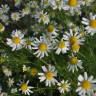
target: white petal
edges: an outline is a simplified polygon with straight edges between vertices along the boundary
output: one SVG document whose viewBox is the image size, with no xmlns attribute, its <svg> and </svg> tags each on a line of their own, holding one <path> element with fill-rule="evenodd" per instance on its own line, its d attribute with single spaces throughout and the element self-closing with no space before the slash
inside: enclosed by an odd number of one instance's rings
<svg viewBox="0 0 96 96">
<path fill-rule="evenodd" d="M 42 66 L 42 70 L 45 72 L 47 72 L 47 70 L 46 66 Z"/>
<path fill-rule="evenodd" d="M 81 83 L 84 79 L 82 75 L 79 75 L 78 79 Z"/>
</svg>

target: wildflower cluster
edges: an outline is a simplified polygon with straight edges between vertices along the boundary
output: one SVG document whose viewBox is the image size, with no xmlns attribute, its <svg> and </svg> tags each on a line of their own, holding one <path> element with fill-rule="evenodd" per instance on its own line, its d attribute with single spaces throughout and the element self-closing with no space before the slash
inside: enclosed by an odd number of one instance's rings
<svg viewBox="0 0 96 96">
<path fill-rule="evenodd" d="M 94 73 L 96 73 L 94 67 L 96 66 L 95 61 L 96 63 L 96 57 L 94 51 L 96 48 L 95 44 L 96 34 L 96 0 L 1 0 L 0 3 L 0 60 L 0 96 L 29 96 L 27 95 L 34 96 L 40 95 L 45 96 L 72 96 L 70 95 L 77 96 L 95 96 L 96 86 L 96 81 Z"/>
</svg>

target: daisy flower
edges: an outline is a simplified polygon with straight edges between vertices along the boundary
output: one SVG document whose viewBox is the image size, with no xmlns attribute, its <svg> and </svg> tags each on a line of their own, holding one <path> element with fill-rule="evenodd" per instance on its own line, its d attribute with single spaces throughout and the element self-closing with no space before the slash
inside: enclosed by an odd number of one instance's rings
<svg viewBox="0 0 96 96">
<path fill-rule="evenodd" d="M 15 13 L 11 13 L 11 19 L 14 21 L 19 21 L 20 17 L 20 13 L 18 12 L 13 12 Z"/>
<path fill-rule="evenodd" d="M 37 14 L 35 16 L 36 20 L 37 18 L 39 23 L 42 22 L 45 24 L 48 24 L 50 20 L 49 21 L 49 16 L 46 11 L 44 14 L 43 10 L 39 12 L 37 12 Z"/>
<path fill-rule="evenodd" d="M 62 8 L 65 10 L 69 10 L 72 15 L 74 15 L 74 13 L 76 13 L 81 14 L 80 7 L 82 5 L 82 1 L 80 0 L 66 0 L 65 3 L 64 7 Z"/>
<path fill-rule="evenodd" d="M 8 77 L 12 76 L 12 71 L 6 67 L 4 65 L 2 68 L 4 75 Z"/>
<path fill-rule="evenodd" d="M 6 3 L 5 5 L 1 5 L 0 10 L 2 10 L 2 13 L 7 13 L 9 10 L 10 9 L 8 5 Z"/>
<path fill-rule="evenodd" d="M 49 24 L 47 28 L 47 34 L 49 35 L 53 35 L 57 36 L 57 31 L 58 31 L 54 25 L 53 24 Z"/>
<path fill-rule="evenodd" d="M 34 41 L 34 39 L 30 37 L 25 39 L 25 43 L 24 44 L 25 48 L 32 49 L 33 39 Z"/>
<path fill-rule="evenodd" d="M 8 81 L 7 82 L 9 87 L 13 86 L 14 82 L 14 79 L 12 78 L 8 78 Z"/>
<path fill-rule="evenodd" d="M 80 45 L 83 45 L 83 43 L 85 40 L 85 38 L 80 34 L 80 30 L 79 29 L 75 29 L 75 30 L 70 29 L 69 33 L 67 32 L 65 32 L 64 36 L 63 34 L 63 38 L 64 40 L 69 42 L 70 44 L 71 51 L 76 53 L 77 52 L 79 51 L 80 47 Z M 74 31 L 75 31 L 75 32 L 74 33 Z"/>
<path fill-rule="evenodd" d="M 0 32 L 3 32 L 5 30 L 5 26 L 1 23 L 0 24 Z"/>
<path fill-rule="evenodd" d="M 11 39 L 7 38 L 7 43 L 11 48 L 12 46 L 12 51 L 17 50 L 22 48 L 22 45 L 24 45 L 24 38 L 23 40 L 24 34 L 19 30 L 14 30 L 11 35 L 12 38 Z"/>
<path fill-rule="evenodd" d="M 23 10 L 22 8 L 21 14 L 24 18 L 25 15 L 29 15 L 30 13 L 30 8 L 26 6 Z"/>
<path fill-rule="evenodd" d="M 92 37 L 96 32 L 96 15 L 93 15 L 91 12 L 90 14 L 90 18 L 88 19 L 83 17 L 82 20 L 82 25 L 83 23 L 86 27 L 85 28 L 88 34 L 90 34 Z"/>
<path fill-rule="evenodd" d="M 48 52 L 49 52 L 51 48 L 51 43 L 50 45 L 44 37 L 40 37 L 40 40 L 39 40 L 36 38 L 35 37 L 34 43 L 32 49 L 38 50 L 33 54 L 36 55 L 37 53 L 37 57 L 43 58 L 44 56 L 48 56 Z"/>
<path fill-rule="evenodd" d="M 39 77 L 40 81 L 41 82 L 45 81 L 46 86 L 50 86 L 49 87 L 52 85 L 56 85 L 54 84 L 57 83 L 57 80 L 54 78 L 57 77 L 57 71 L 56 71 L 54 66 L 48 65 L 48 68 L 45 67 L 47 66 L 42 66 L 43 73 L 39 73 L 37 74 L 41 77 Z"/>
<path fill-rule="evenodd" d="M 9 24 L 9 16 L 5 14 L 0 14 L 0 20 L 1 18 L 2 22 L 6 23 L 4 24 L 7 25 Z"/>
<path fill-rule="evenodd" d="M 34 87 L 28 85 L 29 81 L 29 79 L 26 83 L 24 82 L 20 82 L 20 84 L 17 84 L 20 86 L 19 91 L 22 91 L 22 94 L 29 95 L 31 95 L 29 94 L 34 92 L 30 90 L 34 88 Z"/>
<path fill-rule="evenodd" d="M 69 71 L 72 71 L 74 73 L 75 70 L 78 71 L 78 68 L 83 69 L 82 65 L 82 61 L 77 58 L 77 57 L 73 55 L 74 56 L 70 56 L 70 59 L 68 63 L 68 67 L 67 67 Z"/>
<path fill-rule="evenodd" d="M 64 40 L 69 42 L 71 44 L 69 45 L 78 44 L 83 45 L 84 39 L 85 38 L 81 36 L 79 31 L 78 29 L 75 33 L 74 30 L 70 29 L 69 32 L 65 32 L 65 35 L 64 33 L 63 38 Z"/>
<path fill-rule="evenodd" d="M 54 9 L 53 10 L 57 9 L 61 10 L 62 8 L 63 10 L 64 2 L 63 0 L 54 0 L 50 1 L 51 6 L 50 4 L 50 6 Z"/>
<path fill-rule="evenodd" d="M 78 87 L 76 91 L 77 93 L 78 91 L 78 95 L 82 96 L 86 96 L 87 95 L 92 96 L 89 94 L 92 94 L 93 88 L 93 84 L 96 83 L 96 80 L 93 79 L 93 76 L 88 77 L 87 72 L 84 72 L 84 77 L 81 75 L 78 76 L 78 82 L 79 80 L 78 85 Z"/>
<path fill-rule="evenodd" d="M 41 6 L 44 6 L 44 8 L 48 7 L 50 4 L 50 0 L 41 0 Z"/>
<path fill-rule="evenodd" d="M 69 84 L 67 79 L 66 81 L 63 80 L 56 85 L 58 85 L 58 89 L 61 94 L 63 93 L 64 95 L 65 92 L 69 92 L 70 90 L 70 82 Z"/>
<path fill-rule="evenodd" d="M 69 43 L 68 42 L 63 40 L 62 38 L 60 41 L 58 41 L 57 45 L 55 49 L 56 49 L 56 54 L 60 55 L 58 54 L 62 53 L 63 53 L 63 54 L 67 52 L 69 50 L 68 46 L 69 48 Z"/>
</svg>

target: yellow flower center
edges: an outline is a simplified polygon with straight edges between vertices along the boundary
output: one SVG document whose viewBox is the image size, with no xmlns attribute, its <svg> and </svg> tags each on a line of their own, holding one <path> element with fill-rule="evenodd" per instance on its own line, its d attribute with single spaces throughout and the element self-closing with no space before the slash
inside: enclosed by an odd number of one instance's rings
<svg viewBox="0 0 96 96">
<path fill-rule="evenodd" d="M 31 71 L 31 75 L 34 76 L 38 73 L 37 69 L 36 68 L 32 68 Z"/>
<path fill-rule="evenodd" d="M 48 32 L 52 33 L 54 30 L 54 26 L 53 25 L 49 25 L 47 29 L 48 31 Z"/>
<path fill-rule="evenodd" d="M 26 40 L 26 45 L 31 45 L 33 43 L 29 40 Z"/>
<path fill-rule="evenodd" d="M 69 0 L 68 3 L 68 5 L 73 7 L 77 6 L 78 2 L 78 0 Z"/>
<path fill-rule="evenodd" d="M 90 82 L 86 80 L 85 79 L 82 83 L 82 88 L 86 89 L 84 90 L 89 90 L 92 86 Z"/>
<path fill-rule="evenodd" d="M 20 38 L 18 37 L 13 37 L 12 39 L 13 43 L 18 44 L 20 43 Z"/>
<path fill-rule="evenodd" d="M 90 26 L 93 28 L 96 28 L 96 20 L 91 20 L 90 22 Z"/>
<path fill-rule="evenodd" d="M 78 52 L 80 48 L 80 45 L 75 43 L 75 44 L 72 45 L 72 51 L 75 52 L 75 51 Z"/>
<path fill-rule="evenodd" d="M 4 27 L 0 22 L 0 32 L 4 31 L 5 28 Z"/>
<path fill-rule="evenodd" d="M 53 78 L 54 74 L 55 73 L 48 71 L 50 72 L 46 72 L 45 75 L 48 80 L 51 80 Z"/>
<path fill-rule="evenodd" d="M 69 37 L 71 38 L 69 39 L 71 44 L 77 43 L 78 41 L 78 40 L 75 36 L 71 36 L 73 37 Z"/>
<path fill-rule="evenodd" d="M 40 14 L 40 18 L 43 19 L 45 18 L 45 15 L 44 14 Z"/>
<path fill-rule="evenodd" d="M 39 46 L 39 50 L 43 52 L 47 50 L 47 44 L 43 43 L 40 43 Z"/>
<path fill-rule="evenodd" d="M 28 85 L 26 83 L 22 83 L 24 84 L 21 84 L 21 88 L 20 88 L 23 92 L 27 90 L 28 89 Z"/>
<path fill-rule="evenodd" d="M 62 84 L 61 87 L 65 90 L 63 91 L 67 91 L 68 87 L 68 85 L 66 84 Z"/>
<path fill-rule="evenodd" d="M 72 57 L 70 60 L 70 64 L 73 64 L 74 65 L 78 63 L 78 61 L 77 57 Z"/>
<path fill-rule="evenodd" d="M 58 47 L 62 49 L 63 47 L 64 49 L 65 45 L 64 41 L 60 41 Z"/>
</svg>

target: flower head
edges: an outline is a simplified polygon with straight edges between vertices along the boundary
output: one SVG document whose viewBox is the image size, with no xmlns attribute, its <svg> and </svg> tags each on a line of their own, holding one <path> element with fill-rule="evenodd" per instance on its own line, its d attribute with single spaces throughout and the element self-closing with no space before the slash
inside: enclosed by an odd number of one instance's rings
<svg viewBox="0 0 96 96">
<path fill-rule="evenodd" d="M 20 84 L 17 84 L 21 87 L 18 89 L 23 92 L 22 93 L 26 95 L 31 95 L 29 94 L 34 92 L 30 90 L 32 89 L 35 88 L 28 85 L 29 81 L 28 80 L 25 84 L 25 82 L 20 82 Z"/>
<path fill-rule="evenodd" d="M 82 20 L 82 24 L 84 24 L 86 26 L 85 29 L 89 35 L 90 34 L 92 37 L 96 32 L 96 15 L 93 15 L 91 12 L 90 14 L 90 18 L 88 19 L 83 17 Z"/>
<path fill-rule="evenodd" d="M 78 87 L 76 91 L 76 93 L 77 91 L 80 96 L 84 96 L 92 94 L 94 87 L 93 89 L 93 84 L 96 83 L 96 80 L 93 79 L 93 76 L 88 77 L 87 72 L 84 72 L 84 77 L 81 75 L 78 76 L 78 82 L 79 80 L 78 85 Z"/>
<path fill-rule="evenodd" d="M 70 90 L 70 82 L 69 84 L 67 79 L 66 81 L 63 80 L 56 85 L 58 85 L 58 89 L 60 92 L 61 93 L 69 92 Z"/>
<path fill-rule="evenodd" d="M 22 45 L 24 45 L 24 38 L 23 40 L 24 34 L 19 30 L 14 30 L 11 35 L 12 38 L 11 39 L 7 38 L 7 43 L 11 48 L 12 46 L 12 51 L 17 50 L 22 48 Z"/>
<path fill-rule="evenodd" d="M 74 73 L 75 70 L 78 71 L 78 68 L 83 69 L 82 65 L 82 61 L 77 58 L 77 57 L 73 55 L 72 57 L 71 55 L 68 63 L 68 67 L 67 67 L 69 71 L 72 71 Z"/>
<path fill-rule="evenodd" d="M 41 82 L 45 81 L 46 86 L 56 85 L 54 84 L 58 81 L 54 78 L 57 76 L 57 71 L 55 71 L 55 67 L 50 65 L 49 65 L 47 69 L 45 66 L 42 66 L 42 69 L 44 73 L 39 73 L 37 74 L 41 77 L 39 77 L 40 81 Z"/>
<path fill-rule="evenodd" d="M 48 42 L 47 41 L 45 38 L 46 37 L 40 37 L 40 40 L 39 40 L 36 38 L 34 42 L 32 50 L 33 49 L 38 50 L 33 54 L 37 54 L 37 57 L 43 58 L 45 55 L 48 56 L 48 53 L 51 48 L 51 44 Z"/>
</svg>

